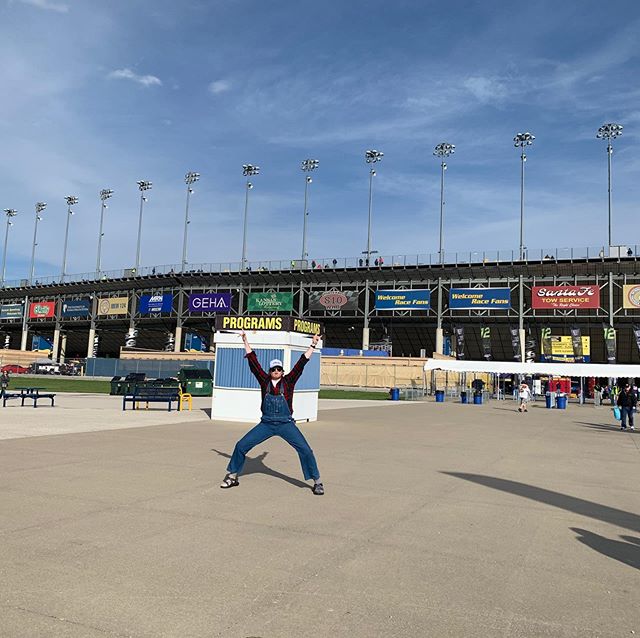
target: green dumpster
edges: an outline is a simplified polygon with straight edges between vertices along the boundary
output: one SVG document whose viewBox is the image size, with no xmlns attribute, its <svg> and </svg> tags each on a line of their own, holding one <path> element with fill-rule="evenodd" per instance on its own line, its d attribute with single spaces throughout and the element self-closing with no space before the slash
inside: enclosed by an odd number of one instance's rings
<svg viewBox="0 0 640 638">
<path fill-rule="evenodd" d="M 121 376 L 115 376 L 111 379 L 110 386 L 110 395 L 123 395 L 123 383 L 121 380 Z"/>
<path fill-rule="evenodd" d="M 211 373 L 208 369 L 181 368 L 178 374 L 178 378 L 184 392 L 196 396 L 212 396 L 213 379 Z"/>
</svg>

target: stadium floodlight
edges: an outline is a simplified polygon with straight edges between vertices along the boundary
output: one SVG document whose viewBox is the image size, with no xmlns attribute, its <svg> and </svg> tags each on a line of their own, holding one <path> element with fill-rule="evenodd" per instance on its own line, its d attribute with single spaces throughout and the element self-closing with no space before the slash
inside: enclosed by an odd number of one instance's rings
<svg viewBox="0 0 640 638">
<path fill-rule="evenodd" d="M 612 244 L 612 157 L 613 151 L 612 140 L 622 135 L 623 125 L 615 123 L 608 123 L 601 126 L 597 131 L 596 138 L 607 140 L 608 170 L 608 244 L 610 248 Z"/>
<path fill-rule="evenodd" d="M 6 257 L 7 255 L 8 240 L 9 228 L 13 225 L 12 218 L 17 215 L 17 211 L 14 209 L 4 209 L 7 218 L 5 236 L 3 256 L 2 267 L 2 276 L 1 285 L 4 286 L 5 280 Z"/>
<path fill-rule="evenodd" d="M 64 282 L 66 274 L 67 260 L 67 255 L 68 239 L 70 220 L 71 216 L 75 213 L 71 208 L 78 203 L 78 197 L 74 196 L 66 196 L 65 199 L 68 207 L 65 233 L 65 237 L 63 251 L 63 255 L 61 275 L 61 282 Z"/>
<path fill-rule="evenodd" d="M 253 185 L 249 179 L 249 177 L 258 175 L 260 170 L 260 166 L 249 164 L 245 164 L 243 167 L 243 175 L 247 178 L 245 192 L 246 190 L 245 199 L 243 233 L 243 241 L 241 265 L 241 270 L 245 270 L 247 265 L 246 251 L 247 245 L 247 226 L 248 214 L 249 192 L 253 187 Z"/>
<path fill-rule="evenodd" d="M 521 173 L 520 196 L 520 230 L 519 249 L 520 259 L 525 260 L 524 231 L 524 168 L 527 157 L 524 150 L 526 146 L 531 146 L 536 137 L 529 132 L 525 132 L 523 133 L 517 133 L 513 139 L 515 148 L 520 147 L 521 151 Z"/>
<path fill-rule="evenodd" d="M 144 193 L 152 188 L 152 182 L 145 180 L 136 181 L 141 194 L 140 201 L 139 220 L 137 241 L 136 258 L 135 271 L 137 275 L 140 267 L 141 236 L 144 203 L 148 200 Z"/>
<path fill-rule="evenodd" d="M 37 243 L 37 234 L 39 221 L 42 221 L 41 213 L 46 209 L 47 205 L 45 202 L 37 202 L 35 206 L 35 217 L 34 234 L 33 239 L 31 260 L 30 273 L 29 283 L 31 284 L 34 280 L 35 258 L 35 254 Z"/>
<path fill-rule="evenodd" d="M 307 233 L 307 220 L 309 212 L 308 209 L 308 187 L 313 181 L 310 175 L 306 175 L 305 178 L 304 204 L 303 219 L 303 226 L 302 249 L 301 259 L 304 263 L 308 256 L 306 245 Z M 319 160 L 315 159 L 306 159 L 301 162 L 301 170 L 306 173 L 312 172 L 319 167 Z"/>
<path fill-rule="evenodd" d="M 190 171 L 185 174 L 185 182 L 187 186 L 185 218 L 183 241 L 182 266 L 181 271 L 184 272 L 186 268 L 187 259 L 188 224 L 190 224 L 189 215 L 190 196 L 194 191 L 191 186 L 200 179 L 200 174 L 196 172 Z"/>
<path fill-rule="evenodd" d="M 376 174 L 376 169 L 371 168 L 369 172 L 369 191 L 368 216 L 367 249 L 362 253 L 366 255 L 366 265 L 369 265 L 371 254 L 377 251 L 372 251 L 371 245 L 372 227 L 372 192 L 373 178 Z M 365 151 L 365 160 L 367 164 L 373 164 L 381 161 L 384 155 L 384 153 L 375 149 Z"/>
<path fill-rule="evenodd" d="M 445 203 L 444 196 L 444 176 L 447 166 L 446 159 L 455 152 L 455 145 L 445 142 L 443 142 L 436 145 L 433 154 L 433 155 L 441 159 L 441 178 L 440 201 L 440 216 L 439 239 L 439 260 L 441 264 L 444 263 L 443 232 L 444 210 Z"/>
<path fill-rule="evenodd" d="M 112 197 L 114 191 L 110 189 L 102 189 L 99 194 L 101 202 L 99 230 L 97 249 L 96 274 L 98 279 L 100 277 L 101 269 L 101 257 L 102 239 L 104 235 L 103 230 L 104 211 L 108 208 L 106 202 L 106 201 Z"/>
</svg>

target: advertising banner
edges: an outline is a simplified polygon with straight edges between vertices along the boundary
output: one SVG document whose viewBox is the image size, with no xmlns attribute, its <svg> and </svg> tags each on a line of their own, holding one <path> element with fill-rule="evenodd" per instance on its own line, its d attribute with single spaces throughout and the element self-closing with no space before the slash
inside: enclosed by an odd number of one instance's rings
<svg viewBox="0 0 640 638">
<path fill-rule="evenodd" d="M 0 305 L 0 319 L 22 319 L 23 315 L 23 304 L 19 303 L 12 304 L 6 304 Z"/>
<path fill-rule="evenodd" d="M 484 359 L 488 361 L 492 360 L 491 339 L 491 328 L 487 326 L 483 326 L 480 330 L 481 338 L 482 342 L 483 354 Z"/>
<path fill-rule="evenodd" d="M 232 295 L 229 291 L 224 293 L 194 293 L 189 295 L 188 306 L 189 312 L 194 313 L 205 313 L 230 312 Z"/>
<path fill-rule="evenodd" d="M 53 341 L 39 335 L 34 335 L 32 338 L 32 351 L 45 353 L 49 354 L 52 350 L 53 347 L 52 342 Z"/>
<path fill-rule="evenodd" d="M 545 357 L 551 356 L 552 352 L 551 345 L 551 327 L 542 327 L 541 330 L 541 361 L 546 361 Z"/>
<path fill-rule="evenodd" d="M 572 336 L 562 335 L 564 336 L 550 336 L 551 349 L 551 353 L 540 358 L 546 362 L 555 362 L 572 363 L 579 362 L 590 363 L 590 337 L 581 336 L 580 341 L 581 357 L 577 360 L 574 347 L 574 341 Z"/>
<path fill-rule="evenodd" d="M 129 301 L 128 297 L 113 297 L 111 298 L 102 298 L 98 299 L 97 310 L 97 315 L 126 315 L 128 312 Z"/>
<path fill-rule="evenodd" d="M 571 336 L 573 353 L 575 362 L 583 362 L 583 352 L 581 334 L 581 329 L 575 326 L 570 328 Z"/>
<path fill-rule="evenodd" d="M 510 327 L 511 340 L 512 344 L 513 354 L 514 360 L 519 361 L 521 360 L 521 349 L 519 329 L 516 327 Z"/>
<path fill-rule="evenodd" d="M 464 327 L 455 327 L 454 331 L 456 339 L 456 360 L 464 360 L 465 356 L 465 344 Z"/>
<path fill-rule="evenodd" d="M 323 328 L 320 322 L 288 316 L 276 316 L 272 317 L 258 316 L 220 316 L 216 318 L 215 325 L 215 330 L 276 331 L 289 331 L 312 335 L 323 333 Z"/>
<path fill-rule="evenodd" d="M 81 300 L 70 300 L 62 302 L 61 311 L 61 315 L 63 318 L 84 317 L 89 317 L 91 310 L 91 301 L 88 299 L 83 299 Z"/>
<path fill-rule="evenodd" d="M 316 311 L 339 311 L 344 310 L 355 311 L 358 307 L 358 292 L 351 290 L 345 291 L 336 289 L 332 289 L 328 291 L 314 291 L 309 293 L 309 309 Z"/>
<path fill-rule="evenodd" d="M 640 308 L 640 285 L 633 284 L 631 285 L 623 285 L 623 308 Z"/>
<path fill-rule="evenodd" d="M 612 364 L 616 364 L 616 332 L 614 328 L 606 325 L 603 326 L 604 338 L 605 342 L 607 351 L 607 357 L 608 363 Z"/>
<path fill-rule="evenodd" d="M 525 344 L 525 362 L 535 362 L 536 358 L 537 340 L 534 332 L 529 328 L 526 335 Z"/>
<path fill-rule="evenodd" d="M 165 313 L 170 313 L 173 305 L 173 295 L 169 293 L 168 294 L 146 295 L 141 295 L 139 303 L 139 313 L 142 314 Z"/>
<path fill-rule="evenodd" d="M 532 287 L 532 309 L 576 309 L 581 308 L 592 309 L 596 309 L 600 307 L 600 289 L 598 285 L 584 285 L 580 286 L 536 286 Z"/>
<path fill-rule="evenodd" d="M 248 297 L 247 308 L 248 312 L 280 312 L 278 311 L 291 312 L 293 309 L 293 292 L 260 292 L 258 293 L 249 293 Z"/>
<path fill-rule="evenodd" d="M 30 303 L 29 310 L 29 318 L 49 318 L 55 316 L 55 301 L 46 301 L 42 302 L 34 302 Z"/>
<path fill-rule="evenodd" d="M 449 292 L 449 309 L 507 309 L 511 308 L 511 292 L 509 288 L 451 288 Z"/>
<path fill-rule="evenodd" d="M 431 291 L 428 289 L 410 289 L 405 290 L 377 290 L 375 294 L 375 310 L 429 310 Z"/>
</svg>

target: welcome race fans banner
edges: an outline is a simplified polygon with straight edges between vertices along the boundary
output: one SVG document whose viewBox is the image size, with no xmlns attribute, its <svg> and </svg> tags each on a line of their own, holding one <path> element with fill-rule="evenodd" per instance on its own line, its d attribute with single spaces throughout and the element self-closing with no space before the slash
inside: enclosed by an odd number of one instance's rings
<svg viewBox="0 0 640 638">
<path fill-rule="evenodd" d="M 430 301 L 431 291 L 427 289 L 408 289 L 404 290 L 377 290 L 375 294 L 375 310 L 428 310 L 430 307 Z"/>
<path fill-rule="evenodd" d="M 511 292 L 510 288 L 451 288 L 449 292 L 449 309 L 511 309 Z"/>
<path fill-rule="evenodd" d="M 597 309 L 600 307 L 600 289 L 598 285 L 586 285 L 582 286 L 532 286 L 532 309 L 576 309 L 580 308 Z"/>
</svg>

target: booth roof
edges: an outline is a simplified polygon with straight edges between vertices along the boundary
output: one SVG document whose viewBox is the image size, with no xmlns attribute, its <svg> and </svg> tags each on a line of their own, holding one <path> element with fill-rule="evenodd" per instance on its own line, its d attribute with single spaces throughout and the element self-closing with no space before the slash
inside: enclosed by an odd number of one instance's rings
<svg viewBox="0 0 640 638">
<path fill-rule="evenodd" d="M 640 376 L 640 365 L 577 363 L 544 363 L 480 361 L 429 359 L 424 364 L 424 371 L 439 370 L 457 372 L 465 372 L 534 375 L 545 375 L 575 377 L 611 377 L 615 378 L 624 377 L 632 378 Z"/>
</svg>

